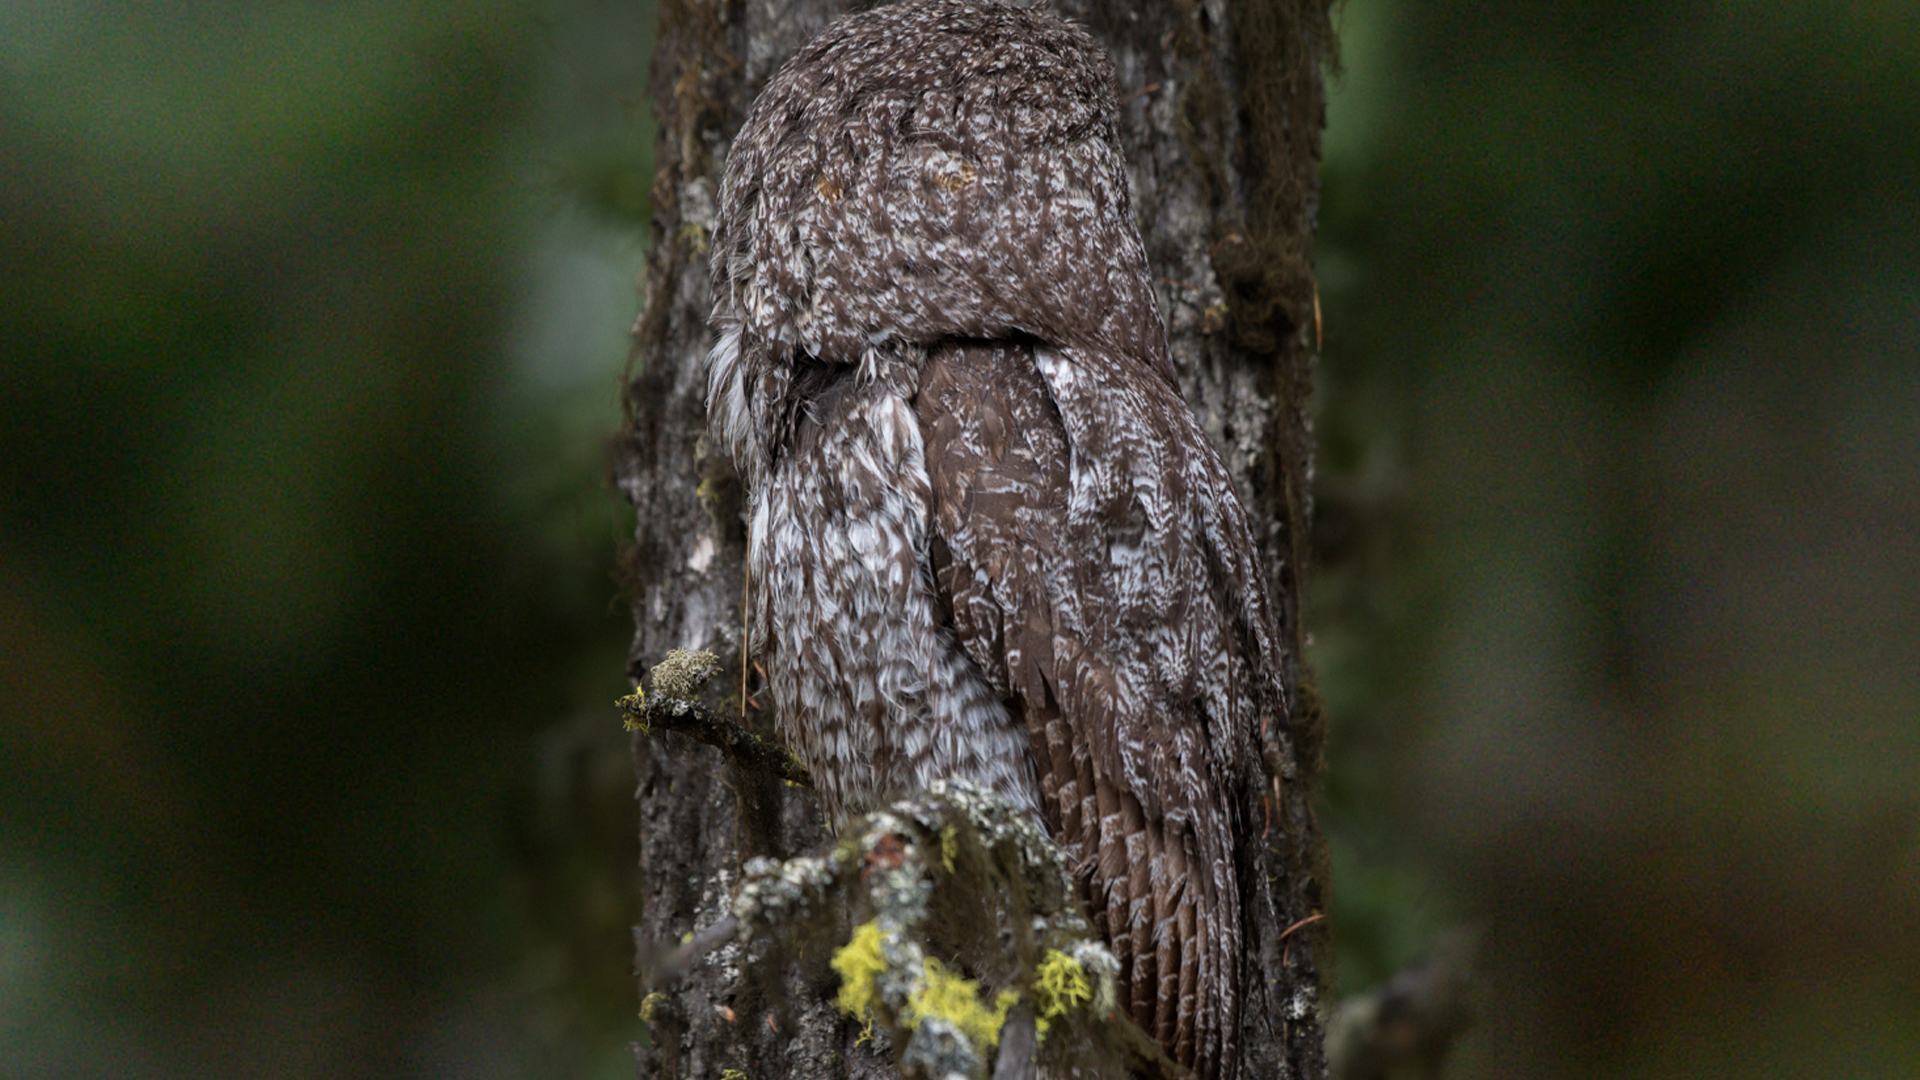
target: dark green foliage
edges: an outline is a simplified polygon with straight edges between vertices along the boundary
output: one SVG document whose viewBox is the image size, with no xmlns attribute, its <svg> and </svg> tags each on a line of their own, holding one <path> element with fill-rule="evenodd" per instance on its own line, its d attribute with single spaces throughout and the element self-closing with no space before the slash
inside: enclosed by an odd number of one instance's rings
<svg viewBox="0 0 1920 1080">
<path fill-rule="evenodd" d="M 0 855 L 0 1036 L 8 1073 L 284 1075 L 593 1068 L 627 1059 L 632 777 L 609 701 L 618 691 L 628 622 L 607 572 L 624 514 L 605 482 L 601 446 L 613 428 L 642 207 L 606 179 L 646 175 L 637 110 L 646 21 L 616 5 L 27 5 L 0 16 L 0 244 L 9 253 L 0 338 Z"/>
<path fill-rule="evenodd" d="M 1911 1075 L 1920 1067 L 1920 991 L 1906 957 L 1920 954 L 1920 809 L 1911 780 L 1920 764 L 1918 469 L 1920 438 L 1920 83 L 1920 27 L 1909 4 L 1347 4 L 1340 13 L 1343 66 L 1329 119 L 1319 264 L 1327 322 L 1320 382 L 1320 538 L 1327 542 L 1307 618 L 1331 726 L 1328 795 L 1341 992 L 1362 990 L 1418 957 L 1449 925 L 1477 930 L 1482 1008 L 1457 1074 L 1578 1076 Z"/>
</svg>

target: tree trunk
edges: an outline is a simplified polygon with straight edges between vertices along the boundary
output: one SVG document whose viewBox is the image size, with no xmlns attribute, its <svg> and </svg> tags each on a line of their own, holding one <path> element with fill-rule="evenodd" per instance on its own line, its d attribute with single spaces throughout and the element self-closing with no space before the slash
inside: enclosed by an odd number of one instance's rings
<svg viewBox="0 0 1920 1080">
<path fill-rule="evenodd" d="M 1325 878 L 1324 846 L 1310 814 L 1321 727 L 1300 656 L 1299 602 L 1311 459 L 1308 401 L 1317 317 L 1310 253 L 1323 108 L 1321 65 L 1330 42 L 1325 0 L 1191 0 L 1135 5 L 1062 0 L 1057 8 L 1089 27 L 1114 55 L 1135 203 L 1186 394 L 1228 460 L 1266 551 L 1294 703 L 1266 776 L 1249 789 L 1269 794 L 1242 807 L 1243 865 L 1260 868 L 1248 891 L 1249 998 L 1243 1023 L 1243 1076 L 1319 1078 L 1323 1073 L 1319 925 Z M 637 630 L 629 668 L 636 679 L 671 648 L 709 648 L 721 656 L 733 694 L 738 694 L 743 533 L 740 490 L 723 455 L 706 439 L 703 404 L 709 299 L 706 246 L 727 146 L 754 95 L 783 60 L 845 9 L 844 0 L 662 0 L 651 91 L 658 124 L 653 236 L 616 477 L 638 512 L 632 566 Z M 728 764 L 714 750 L 673 735 L 635 735 L 643 901 L 637 943 L 671 943 L 721 917 L 742 861 L 759 854 L 783 859 L 829 842 L 810 793 Z M 817 956 L 747 960 L 730 946 L 695 968 L 672 992 L 646 998 L 651 1043 L 640 1050 L 642 1075 L 712 1077 L 731 1067 L 753 1078 L 890 1075 L 884 1059 L 852 1046 L 858 1027 L 832 1010 L 834 976 Z"/>
</svg>

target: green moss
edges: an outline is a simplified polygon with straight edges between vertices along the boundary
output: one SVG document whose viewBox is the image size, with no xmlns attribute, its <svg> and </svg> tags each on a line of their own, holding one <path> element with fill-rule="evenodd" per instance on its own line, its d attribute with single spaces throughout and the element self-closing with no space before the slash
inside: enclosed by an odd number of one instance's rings
<svg viewBox="0 0 1920 1080">
<path fill-rule="evenodd" d="M 631 693 L 616 699 L 614 705 L 624 713 L 623 725 L 626 730 L 645 733 L 648 729 L 644 717 L 646 706 L 646 694 L 642 687 L 636 686 Z"/>
</svg>

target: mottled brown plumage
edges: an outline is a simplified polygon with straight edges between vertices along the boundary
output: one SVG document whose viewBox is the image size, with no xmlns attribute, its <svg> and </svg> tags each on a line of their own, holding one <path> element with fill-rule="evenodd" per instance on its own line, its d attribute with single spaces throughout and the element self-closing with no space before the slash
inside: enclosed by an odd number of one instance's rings
<svg viewBox="0 0 1920 1080">
<path fill-rule="evenodd" d="M 713 245 L 716 345 L 710 377 L 710 417 L 749 485 L 751 618 L 784 734 L 807 763 L 835 821 L 944 775 L 969 777 L 1032 809 L 1077 862 L 1090 914 L 1119 957 L 1129 1012 L 1179 1059 L 1206 1075 L 1233 1075 L 1240 994 L 1240 900 L 1230 790 L 1260 725 L 1284 709 L 1276 645 L 1255 546 L 1226 469 L 1177 391 L 1115 136 L 1110 63 L 1084 32 L 1052 16 L 980 0 L 911 0 L 837 22 L 784 67 L 762 93 L 729 155 Z"/>
</svg>

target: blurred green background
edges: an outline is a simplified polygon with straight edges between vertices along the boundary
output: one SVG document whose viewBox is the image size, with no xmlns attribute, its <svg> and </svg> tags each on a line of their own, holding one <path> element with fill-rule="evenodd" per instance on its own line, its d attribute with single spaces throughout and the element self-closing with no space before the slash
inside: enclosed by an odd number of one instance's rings
<svg viewBox="0 0 1920 1080">
<path fill-rule="evenodd" d="M 60 2 L 0 6 L 0 815 L 0 1073 L 630 1075 L 631 773 L 615 715 L 628 623 L 612 567 L 629 519 L 604 475 L 647 221 L 649 2 L 170 4 Z M 1320 383 L 1321 499 L 1309 626 L 1332 731 L 1325 817 L 1334 841 L 1338 991 L 1360 991 L 1449 940 L 1474 943 L 1479 1021 L 1453 1064 L 1456 1076 L 1920 1075 L 1920 14 L 1907 2 L 1453 4 L 1349 0 L 1327 141 L 1320 264 L 1327 331 Z"/>
</svg>

